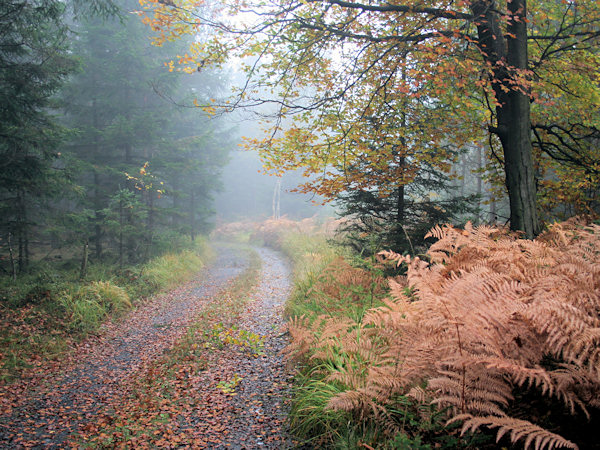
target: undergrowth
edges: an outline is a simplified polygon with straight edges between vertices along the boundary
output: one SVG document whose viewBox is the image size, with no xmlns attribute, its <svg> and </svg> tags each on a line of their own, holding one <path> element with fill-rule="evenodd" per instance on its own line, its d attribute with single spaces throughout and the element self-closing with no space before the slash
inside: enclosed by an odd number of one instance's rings
<svg viewBox="0 0 600 450">
<path fill-rule="evenodd" d="M 198 239 L 192 250 L 184 250 L 176 254 L 167 254 L 152 260 L 144 265 L 119 269 L 102 264 L 90 264 L 85 280 L 79 280 L 79 270 L 64 270 L 48 264 L 39 264 L 31 274 L 19 278 L 16 283 L 6 278 L 0 279 L 0 383 L 10 382 L 21 376 L 28 369 L 38 367 L 42 361 L 56 359 L 82 338 L 96 332 L 105 320 L 117 318 L 148 296 L 173 287 L 189 279 L 200 270 L 211 256 L 210 250 L 204 240 Z"/>
<path fill-rule="evenodd" d="M 532 447 L 538 449 L 595 447 L 594 431 L 600 422 L 599 289 L 600 227 L 573 220 L 556 226 L 533 242 L 520 239 L 504 230 L 486 227 L 436 228 L 431 234 L 440 240 L 429 249 L 425 260 L 388 253 L 383 255 L 400 265 L 407 264 L 407 277 L 389 278 L 390 295 L 361 310 L 355 305 L 368 303 L 376 273 L 360 276 L 344 260 L 334 260 L 317 275 L 300 281 L 290 310 L 294 313 L 289 325 L 292 342 L 289 350 L 300 367 L 290 417 L 292 429 L 311 446 L 327 448 L 369 448 L 396 449 Z"/>
</svg>

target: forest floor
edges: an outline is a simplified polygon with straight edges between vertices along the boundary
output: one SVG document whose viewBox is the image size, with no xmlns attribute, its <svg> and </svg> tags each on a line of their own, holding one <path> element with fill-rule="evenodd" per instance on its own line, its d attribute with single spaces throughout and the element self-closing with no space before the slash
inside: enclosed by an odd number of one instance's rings
<svg viewBox="0 0 600 450">
<path fill-rule="evenodd" d="M 286 402 L 290 379 L 281 352 L 286 343 L 283 327 L 283 305 L 291 289 L 290 272 L 287 265 L 277 253 L 267 249 L 257 249 L 262 267 L 252 275 L 252 258 L 238 248 L 218 246 L 216 261 L 193 281 L 173 291 L 155 297 L 118 322 L 106 324 L 100 335 L 83 342 L 58 366 L 41 367 L 36 375 L 12 385 L 0 393 L 0 447 L 5 448 L 220 448 L 250 449 L 292 447 L 292 442 L 285 431 Z"/>
</svg>

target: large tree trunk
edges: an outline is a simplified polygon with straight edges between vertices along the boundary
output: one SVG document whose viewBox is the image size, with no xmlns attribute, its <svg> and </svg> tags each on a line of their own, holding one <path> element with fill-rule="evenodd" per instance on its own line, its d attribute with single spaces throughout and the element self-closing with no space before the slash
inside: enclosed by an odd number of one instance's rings
<svg viewBox="0 0 600 450">
<path fill-rule="evenodd" d="M 508 5 L 509 19 L 506 38 L 502 33 L 494 0 L 483 0 L 472 4 L 472 9 L 477 19 L 479 46 L 485 59 L 492 64 L 493 72 L 492 86 L 498 103 L 496 107 L 497 127 L 491 127 L 490 131 L 498 135 L 503 148 L 506 183 L 510 206 L 510 229 L 524 231 L 526 238 L 534 238 L 539 232 L 539 225 L 536 207 L 536 189 L 531 140 L 530 98 L 524 86 L 514 82 L 520 71 L 528 69 L 526 6 L 526 0 L 512 0 Z"/>
<path fill-rule="evenodd" d="M 504 127 L 507 131 L 503 144 L 505 162 L 506 182 L 509 196 L 511 215 L 511 229 L 524 231 L 528 238 L 532 238 L 539 234 L 539 224 L 536 207 L 536 190 L 531 138 L 530 97 L 521 89 L 511 89 L 508 94 L 509 101 L 508 108 L 503 108 L 502 115 L 506 124 Z M 508 5 L 508 9 L 514 19 L 508 24 L 508 53 L 507 57 L 508 65 L 515 70 L 528 70 L 526 0 L 512 0 Z"/>
</svg>

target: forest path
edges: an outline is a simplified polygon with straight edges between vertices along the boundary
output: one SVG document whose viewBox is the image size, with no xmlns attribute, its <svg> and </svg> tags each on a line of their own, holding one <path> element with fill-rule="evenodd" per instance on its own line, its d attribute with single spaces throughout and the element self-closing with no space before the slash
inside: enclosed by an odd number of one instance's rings
<svg viewBox="0 0 600 450">
<path fill-rule="evenodd" d="M 290 373 L 286 369 L 282 351 L 287 343 L 287 336 L 282 332 L 284 328 L 283 307 L 292 287 L 290 269 L 276 252 L 262 248 L 257 250 L 262 262 L 261 279 L 246 305 L 246 309 L 235 320 L 236 327 L 260 338 L 264 345 L 257 354 L 239 349 L 235 352 L 231 347 L 212 353 L 208 368 L 196 382 L 203 407 L 192 422 L 199 435 L 204 436 L 206 448 L 225 449 L 277 449 L 290 448 L 294 445 L 285 430 L 286 410 L 286 401 L 289 397 Z M 225 380 L 239 380 L 226 401 L 213 401 L 223 396 L 216 392 Z M 216 417 L 219 429 L 213 428 Z"/>
<path fill-rule="evenodd" d="M 177 289 L 154 298 L 117 323 L 107 325 L 101 337 L 81 345 L 65 364 L 62 374 L 49 373 L 24 385 L 10 393 L 1 393 L 0 448 L 64 448 L 70 436 L 90 425 L 101 422 L 129 392 L 129 384 L 134 383 L 182 338 L 197 317 L 219 299 L 219 295 L 248 267 L 248 259 L 237 249 L 219 246 L 217 260 L 202 272 L 197 279 Z M 218 402 L 221 408 L 226 405 L 226 410 L 215 410 L 219 424 L 215 429 L 215 416 L 206 415 L 207 407 L 195 411 L 185 419 L 194 429 L 205 433 L 219 435 L 226 420 L 234 421 L 228 426 L 231 442 L 222 448 L 265 448 L 264 443 L 274 438 L 280 442 L 275 448 L 281 448 L 281 437 L 265 439 L 265 424 L 273 424 L 268 431 L 273 435 L 281 436 L 281 407 L 286 387 L 282 358 L 279 352 L 285 343 L 279 327 L 282 323 L 282 307 L 290 288 L 289 270 L 283 260 L 272 250 L 258 249 L 263 264 L 258 287 L 246 311 L 237 318 L 242 328 L 264 337 L 264 352 L 258 357 L 241 352 L 214 351 L 210 353 L 207 371 L 201 372 L 202 382 L 184 387 L 200 397 L 207 396 L 206 405 L 216 404 L 208 399 L 216 388 L 224 391 L 218 380 L 226 380 L 232 367 L 241 379 L 235 396 L 228 395 L 225 402 Z M 211 444 L 188 445 L 193 448 L 215 448 L 226 436 L 216 437 Z M 251 399 L 255 408 L 249 412 L 240 403 L 242 398 Z M 219 415 L 230 413 L 226 419 L 221 420 Z M 261 428 L 253 438 L 253 428 Z"/>
</svg>

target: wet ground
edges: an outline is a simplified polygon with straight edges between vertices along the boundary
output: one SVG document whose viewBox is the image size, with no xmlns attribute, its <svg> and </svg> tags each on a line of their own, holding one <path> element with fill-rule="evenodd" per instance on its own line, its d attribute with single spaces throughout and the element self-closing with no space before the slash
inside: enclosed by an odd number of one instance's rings
<svg viewBox="0 0 600 450">
<path fill-rule="evenodd" d="M 224 409 L 219 405 L 220 424 L 227 433 L 226 437 L 212 448 L 221 449 L 277 449 L 293 447 L 292 442 L 286 432 L 287 401 L 289 394 L 290 373 L 286 369 L 282 351 L 287 343 L 287 337 L 284 333 L 283 307 L 291 289 L 290 270 L 277 253 L 268 249 L 258 249 L 262 262 L 262 271 L 260 283 L 254 292 L 246 310 L 236 321 L 240 328 L 264 337 L 264 354 L 256 356 L 243 352 L 224 351 L 215 353 L 213 360 L 197 386 L 204 395 L 209 395 L 219 381 L 223 379 L 231 379 L 237 375 L 241 380 L 236 388 L 236 393 Z M 203 421 L 203 417 L 214 417 L 216 411 L 209 406 L 198 413 L 196 425 L 199 429 L 206 429 L 206 433 L 212 433 L 210 422 Z"/>
<path fill-rule="evenodd" d="M 61 373 L 49 373 L 42 377 L 25 381 L 0 397 L 0 448 L 62 448 L 70 436 L 119 398 L 123 384 L 171 347 L 204 308 L 218 297 L 218 293 L 247 268 L 247 261 L 240 258 L 241 252 L 225 247 L 218 247 L 216 261 L 193 281 L 171 292 L 154 298 L 117 323 L 107 325 L 101 337 L 83 343 L 65 363 Z M 282 330 L 282 308 L 290 289 L 290 272 L 282 258 L 272 250 L 257 249 L 263 264 L 260 281 L 245 312 L 238 319 L 240 328 L 264 337 L 264 351 L 257 357 L 238 352 L 216 352 L 200 381 L 191 387 L 201 397 L 212 390 L 219 381 L 238 374 L 240 382 L 225 411 L 211 411 L 205 407 L 192 417 L 194 428 L 215 433 L 215 420 L 227 433 L 215 448 L 288 448 L 291 444 L 285 433 L 285 399 L 287 395 L 289 378 L 280 352 L 286 343 Z"/>
</svg>

